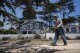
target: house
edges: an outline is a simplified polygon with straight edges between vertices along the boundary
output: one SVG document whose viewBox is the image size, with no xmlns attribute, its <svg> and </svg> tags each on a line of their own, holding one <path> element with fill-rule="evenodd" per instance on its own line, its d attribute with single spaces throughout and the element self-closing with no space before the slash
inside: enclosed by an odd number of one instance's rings
<svg viewBox="0 0 80 53">
<path fill-rule="evenodd" d="M 44 29 L 48 29 L 48 24 L 47 24 L 42 20 L 29 20 L 27 21 L 28 20 L 24 21 L 24 22 L 20 28 L 20 33 L 25 34 L 33 34 L 38 33 L 44 30 Z"/>
<path fill-rule="evenodd" d="M 80 29 L 79 25 L 80 27 L 80 22 L 76 22 L 76 23 L 69 24 L 65 26 L 64 27 L 65 32 L 68 33 L 80 33 Z"/>
<path fill-rule="evenodd" d="M 38 33 L 46 29 L 49 29 L 49 27 L 47 23 L 45 21 L 41 20 L 29 20 L 27 21 L 28 20 L 24 21 L 24 22 L 20 28 L 20 33 L 25 34 L 33 34 Z M 77 26 L 80 25 L 80 22 L 74 22 L 76 23 L 71 23 L 67 25 L 64 26 L 64 31 L 67 33 L 80 33 L 80 27 Z"/>
<path fill-rule="evenodd" d="M 0 30 L 4 30 L 4 28 L 2 27 L 0 27 Z"/>
</svg>

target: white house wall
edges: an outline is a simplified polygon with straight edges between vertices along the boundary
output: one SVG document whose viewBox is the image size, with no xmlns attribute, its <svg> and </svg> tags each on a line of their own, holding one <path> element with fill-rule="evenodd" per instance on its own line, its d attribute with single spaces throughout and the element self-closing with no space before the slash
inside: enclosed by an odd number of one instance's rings
<svg viewBox="0 0 80 53">
<path fill-rule="evenodd" d="M 79 27 L 78 27 L 74 25 L 69 25 L 71 26 L 64 26 L 64 31 L 67 32 L 66 29 L 68 28 L 70 33 L 71 32 L 72 32 L 71 28 L 74 27 L 76 28 L 76 31 L 77 33 L 80 32 L 80 31 Z"/>
</svg>

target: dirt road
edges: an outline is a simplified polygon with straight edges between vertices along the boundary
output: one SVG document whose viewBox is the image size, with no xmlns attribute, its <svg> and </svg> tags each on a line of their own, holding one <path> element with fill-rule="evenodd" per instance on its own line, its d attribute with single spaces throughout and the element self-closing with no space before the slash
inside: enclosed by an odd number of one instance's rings
<svg viewBox="0 0 80 53">
<path fill-rule="evenodd" d="M 61 41 L 60 41 L 56 44 L 59 46 L 51 46 L 50 43 L 52 41 L 48 41 L 36 40 L 32 40 L 32 41 L 28 43 L 29 42 L 23 41 L 14 41 L 8 42 L 10 41 L 6 42 L 0 42 L 0 48 L 2 52 L 2 50 L 6 53 L 6 52 L 9 53 L 80 53 L 80 40 L 68 40 L 68 45 L 67 46 L 63 46 L 63 42 Z M 23 42 L 24 44 L 22 44 Z M 24 42 L 25 42 L 26 43 L 24 43 Z"/>
</svg>

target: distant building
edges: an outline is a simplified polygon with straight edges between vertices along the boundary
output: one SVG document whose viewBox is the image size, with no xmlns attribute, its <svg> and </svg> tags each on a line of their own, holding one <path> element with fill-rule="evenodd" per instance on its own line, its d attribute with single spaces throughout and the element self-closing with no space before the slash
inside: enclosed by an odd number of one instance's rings
<svg viewBox="0 0 80 53">
<path fill-rule="evenodd" d="M 4 30 L 4 28 L 2 27 L 0 27 L 0 30 Z"/>
<path fill-rule="evenodd" d="M 80 33 L 80 27 L 78 27 L 80 24 L 80 22 L 76 22 L 78 23 L 67 24 L 69 25 L 64 26 L 64 29 L 66 33 Z"/>
<path fill-rule="evenodd" d="M 20 32 L 23 34 L 33 34 L 38 33 L 44 30 L 44 29 L 48 29 L 48 23 L 47 25 L 44 21 L 40 20 L 29 20 L 27 21 L 28 20 L 24 21 L 24 22 L 20 28 Z"/>
<path fill-rule="evenodd" d="M 40 20 L 41 21 L 37 20 L 29 20 L 27 21 L 28 20 L 24 21 L 24 22 L 20 28 L 20 33 L 25 34 L 33 34 L 38 33 L 44 30 L 45 29 L 49 29 L 48 23 L 47 25 L 44 21 Z M 67 33 L 80 33 L 80 27 L 78 27 L 80 24 L 80 22 L 75 23 L 69 24 L 64 26 L 64 31 Z M 77 25 L 78 25 L 78 26 L 77 27 Z"/>
</svg>

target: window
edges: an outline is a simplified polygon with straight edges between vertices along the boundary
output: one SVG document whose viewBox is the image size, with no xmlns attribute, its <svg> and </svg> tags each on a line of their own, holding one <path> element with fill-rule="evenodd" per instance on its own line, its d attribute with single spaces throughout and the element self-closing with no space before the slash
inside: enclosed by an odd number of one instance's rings
<svg viewBox="0 0 80 53">
<path fill-rule="evenodd" d="M 32 29 L 32 24 L 28 24 L 30 25 L 27 25 L 27 29 Z"/>
<path fill-rule="evenodd" d="M 79 24 L 80 26 L 80 21 Z"/>
<path fill-rule="evenodd" d="M 28 31 L 28 34 L 32 34 L 32 31 Z"/>
<path fill-rule="evenodd" d="M 24 28 L 19 28 L 22 30 Z"/>
<path fill-rule="evenodd" d="M 24 25 L 23 27 L 25 28 L 27 26 Z"/>
<path fill-rule="evenodd" d="M 39 28 L 39 23 L 35 23 L 35 28 Z"/>
<path fill-rule="evenodd" d="M 23 31 L 22 34 L 27 34 L 27 31 Z"/>
<path fill-rule="evenodd" d="M 69 32 L 69 28 L 66 28 L 66 32 Z"/>
<path fill-rule="evenodd" d="M 76 27 L 72 27 L 71 29 L 71 33 L 72 32 L 76 33 L 77 31 Z"/>
</svg>

